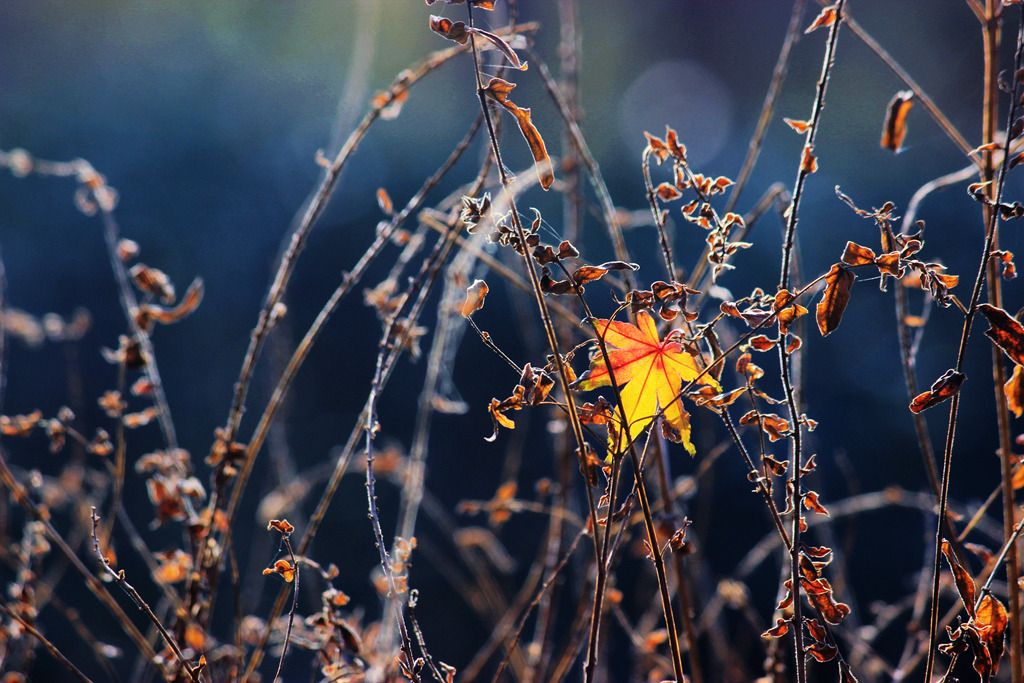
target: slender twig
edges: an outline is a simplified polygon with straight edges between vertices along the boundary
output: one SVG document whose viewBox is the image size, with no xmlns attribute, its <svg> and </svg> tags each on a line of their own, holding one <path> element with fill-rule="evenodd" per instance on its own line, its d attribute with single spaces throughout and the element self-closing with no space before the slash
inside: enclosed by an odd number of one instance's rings
<svg viewBox="0 0 1024 683">
<path fill-rule="evenodd" d="M 166 629 L 161 621 L 134 587 L 126 580 L 124 571 L 115 571 L 111 566 L 109 561 L 102 553 L 96 532 L 99 519 L 94 508 L 92 508 L 91 516 L 92 524 L 92 536 L 94 552 L 105 570 L 113 582 L 121 588 L 147 617 L 160 634 L 164 641 L 171 650 L 191 680 L 199 683 L 201 666 L 193 668 L 188 662 L 179 647 L 176 641 Z"/>
<path fill-rule="evenodd" d="M 792 427 L 792 444 L 790 463 L 791 507 L 794 512 L 791 531 L 790 572 L 793 597 L 793 638 L 795 653 L 796 679 L 798 683 L 806 682 L 806 668 L 803 633 L 802 603 L 801 599 L 800 548 L 802 515 L 801 508 L 802 435 L 803 427 L 792 381 L 790 362 L 791 355 L 784 333 L 778 345 L 781 375 Z M 816 95 L 802 152 L 802 158 L 794 187 L 784 240 L 779 290 L 789 290 L 794 244 L 800 204 L 806 179 L 813 172 L 815 164 L 807 162 L 812 153 L 824 104 L 827 87 L 834 62 L 836 45 L 840 26 L 844 21 L 845 0 L 839 0 L 835 6 L 836 17 L 829 30 L 826 50 Z"/>
<path fill-rule="evenodd" d="M 991 349 L 992 367 L 1001 467 L 1004 535 L 1008 539 L 1013 538 L 1017 512 L 1014 502 L 1013 469 L 1017 459 L 1013 451 L 1009 412 L 1004 385 L 1007 379 L 1003 351 L 993 344 Z M 1001 28 L 1001 3 L 997 0 L 986 0 L 985 7 L 986 20 L 981 23 L 985 65 L 982 143 L 987 145 L 997 141 Z M 1006 569 L 1008 578 L 1009 650 L 1012 683 L 1022 683 L 1024 676 L 1022 656 L 1020 588 L 1016 579 L 1019 575 L 1020 554 L 1014 543 L 1007 547 L 1008 552 Z M 986 287 L 988 299 L 993 306 L 1002 307 L 1002 281 L 997 260 L 989 258 L 986 270 Z M 981 183 L 989 183 L 994 179 L 996 150 L 988 149 L 982 155 Z M 999 249 L 999 221 L 994 223 L 990 249 Z M 982 207 L 984 220 L 987 225 L 998 209 L 987 205 Z M 1021 67 L 1020 52 L 1024 46 L 1018 43 L 1017 50 L 1016 69 Z M 1012 141 L 1008 139 L 1002 154 L 1009 157 Z"/>
<path fill-rule="evenodd" d="M 933 570 L 928 652 L 924 680 L 929 681 L 934 670 L 935 654 L 938 643 L 939 604 L 938 604 L 942 554 L 940 550 L 947 511 L 952 455 L 955 438 L 960 393 L 952 397 L 943 454 L 941 490 L 939 500 L 939 518 L 935 538 L 935 556 Z M 1000 219 L 998 209 L 987 213 L 986 235 L 978 271 L 967 307 L 954 370 L 958 373 L 962 372 L 969 336 L 987 274 Z M 1004 151 L 996 178 L 992 202 L 998 206 L 1002 199 L 1006 174 L 1009 168 L 1011 140 L 1007 139 L 1004 145 Z M 1017 56 L 1015 62 L 1018 70 L 1021 66 L 1024 38 L 1024 13 L 1022 13 L 1018 38 Z M 1018 108 L 1018 98 L 1013 96 L 1008 110 L 1007 131 L 1016 117 Z"/>
<path fill-rule="evenodd" d="M 276 672 L 272 682 L 275 683 L 280 679 L 291 638 L 298 601 L 300 585 L 300 578 L 301 570 L 290 541 L 288 533 L 283 532 L 282 541 L 288 553 L 292 571 L 294 572 L 292 591 L 293 599 L 292 605 L 288 615 L 288 621 Z"/>
<path fill-rule="evenodd" d="M 78 679 L 87 683 L 92 683 L 91 679 L 78 669 L 59 649 L 31 624 L 24 619 L 0 597 L 0 609 L 12 619 L 18 622 L 19 626 L 29 633 L 41 643 L 52 656 L 56 659 Z"/>
</svg>

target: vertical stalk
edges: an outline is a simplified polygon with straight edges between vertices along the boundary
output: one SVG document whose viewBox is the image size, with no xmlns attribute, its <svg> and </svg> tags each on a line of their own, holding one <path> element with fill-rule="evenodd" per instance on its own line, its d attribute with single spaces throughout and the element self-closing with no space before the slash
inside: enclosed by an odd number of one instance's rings
<svg viewBox="0 0 1024 683">
<path fill-rule="evenodd" d="M 792 379 L 791 356 L 784 334 L 782 338 L 778 346 L 781 373 L 792 430 L 792 447 L 789 466 L 790 476 L 789 482 L 793 517 L 790 535 L 792 542 L 790 550 L 790 570 L 794 613 L 792 627 L 797 683 L 806 683 L 805 651 L 803 641 L 802 604 L 800 590 L 801 503 L 802 429 L 799 419 L 800 415 Z M 795 237 L 799 207 L 806 179 L 813 171 L 811 164 L 806 163 L 807 155 L 812 153 L 821 115 L 824 105 L 826 91 L 834 60 L 839 29 L 843 21 L 844 0 L 840 0 L 835 4 L 836 17 L 830 28 L 822 70 L 802 152 L 803 156 L 795 184 L 785 232 L 779 287 L 781 291 L 790 287 L 790 274 L 793 263 Z"/>
<path fill-rule="evenodd" d="M 1009 416 L 1004 387 L 1007 378 L 1003 355 L 1000 349 L 993 344 L 991 351 L 1001 467 L 1004 533 L 1006 540 L 1013 537 L 1016 518 L 1012 480 L 1013 455 Z M 998 80 L 1001 28 L 1001 6 L 997 0 L 986 0 L 984 21 L 982 27 L 985 66 L 982 144 L 994 143 L 997 133 L 998 98 L 999 92 Z M 1010 660 L 1013 683 L 1022 683 L 1020 591 L 1017 581 L 1019 574 L 1019 555 L 1017 543 L 1013 543 L 1009 548 L 1007 559 L 1008 608 L 1010 620 Z M 986 269 L 986 284 L 989 302 L 994 306 L 1002 308 L 1002 290 L 998 264 L 990 257 Z M 994 180 L 996 171 L 994 150 L 988 149 L 983 154 L 981 181 L 986 184 Z M 999 249 L 999 223 L 994 221 L 992 231 L 990 251 Z M 984 204 L 983 213 L 986 226 L 993 219 L 994 207 Z"/>
</svg>

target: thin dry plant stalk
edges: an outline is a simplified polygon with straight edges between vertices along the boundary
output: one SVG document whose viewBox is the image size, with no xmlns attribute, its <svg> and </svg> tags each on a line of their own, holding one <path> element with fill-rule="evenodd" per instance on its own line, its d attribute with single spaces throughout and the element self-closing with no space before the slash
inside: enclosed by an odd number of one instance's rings
<svg viewBox="0 0 1024 683">
<path fill-rule="evenodd" d="M 593 8 L 573 0 L 558 0 L 553 26 L 520 22 L 521 5 L 511 0 L 428 0 L 433 15 L 414 14 L 420 34 L 447 46 L 412 64 L 352 118 L 353 104 L 371 78 L 371 59 L 355 64 L 320 176 L 288 232 L 207 459 L 194 463 L 180 441 L 151 340 L 155 324 L 177 324 L 201 304 L 200 279 L 177 301 L 169 276 L 135 260 L 140 246 L 122 237 L 114 188 L 87 161 L 47 162 L 22 150 L 0 151 L 0 166 L 15 175 L 74 179 L 78 209 L 98 217 L 127 331 L 106 358 L 117 367 L 98 404 L 113 426 L 91 433 L 71 409 L 0 416 L 3 553 L 10 580 L 0 608 L 0 667 L 32 668 L 37 652 L 80 681 L 96 678 L 53 624 L 70 625 L 109 679 L 123 673 L 106 655 L 127 644 L 138 661 L 132 680 L 214 681 L 288 680 L 304 666 L 312 678 L 350 683 L 413 681 L 809 681 L 827 677 L 846 683 L 958 676 L 1022 683 L 1018 490 L 1024 487 L 1024 462 L 1013 450 L 1013 415 L 1024 414 L 1024 328 L 1009 310 L 1014 257 L 1001 243 L 1001 225 L 1024 217 L 1024 205 L 1004 199 L 1024 138 L 1019 98 L 1024 71 L 1024 17 L 1017 36 L 1015 70 L 1000 77 L 1002 20 L 1017 2 L 967 0 L 980 25 L 984 62 L 980 145 L 974 148 L 893 56 L 850 17 L 846 1 L 824 2 L 808 24 L 804 0 L 794 0 L 751 138 L 729 142 L 746 153 L 733 179 L 697 165 L 671 120 L 647 135 L 636 176 L 644 190 L 635 197 L 612 181 L 585 113 L 587 72 L 602 67 L 588 55 Z M 398 117 L 408 98 L 432 97 L 426 76 L 450 84 L 456 106 L 476 112 L 448 148 L 435 143 L 436 167 L 401 205 L 382 187 L 373 195 L 384 218 L 300 336 L 272 373 L 266 398 L 250 392 L 276 325 L 295 320 L 288 297 L 313 231 L 378 122 Z M 845 234 L 846 207 L 880 229 L 881 250 L 850 239 L 836 262 L 824 261 L 797 238 L 822 217 L 811 197 L 836 162 L 829 135 L 850 114 L 830 100 L 850 76 L 835 55 L 840 32 L 860 39 L 904 88 L 891 99 L 881 147 L 900 152 L 915 101 L 971 165 L 930 181 L 913 194 L 898 232 L 897 198 L 866 211 L 842 191 L 825 192 L 831 230 Z M 921 453 L 929 488 L 915 493 L 895 478 L 881 490 L 821 487 L 852 472 L 816 421 L 835 426 L 833 397 L 817 391 L 815 323 L 827 347 L 851 309 L 869 304 L 859 293 L 868 278 L 895 289 L 895 334 L 909 405 L 899 417 Z M 292 424 L 299 373 L 352 293 L 378 271 L 384 280 L 362 292 L 380 327 L 351 327 L 348 333 L 376 337 L 368 385 L 344 388 L 362 405 L 330 462 L 274 478 L 259 505 L 279 546 L 275 558 L 250 557 L 248 502 L 268 466 L 260 456 L 276 425 Z M 963 434 L 968 340 L 977 312 L 988 321 L 1000 474 L 984 484 L 980 507 L 959 503 L 953 468 L 957 432 Z M 985 233 L 964 251 L 983 246 L 971 292 L 953 293 L 959 279 L 926 249 L 920 213 L 976 174 L 967 194 L 982 205 Z M 853 538 L 859 520 L 900 519 L 903 513 L 934 528 L 934 539 L 902 577 L 890 566 L 910 557 L 886 558 L 886 578 L 908 590 L 884 605 L 856 571 L 857 554 L 880 547 L 882 533 Z M 13 309 L 0 260 L 0 405 L 6 404 L 7 337 L 80 344 L 74 322 Z M 346 474 L 363 474 L 370 529 L 323 538 Z M 776 122 L 802 135 L 793 185 L 760 180 Z M 961 332 L 954 366 L 922 393 L 916 371 L 939 352 L 930 337 L 952 317 Z M 398 35 L 385 7 L 360 10 L 360 42 L 378 52 Z M 371 596 L 350 604 L 356 538 L 375 545 Z M 59 594 L 84 586 L 116 623 L 117 635 L 91 633 L 98 617 L 68 605 Z M 43 436 L 58 475 L 31 470 L 8 443 Z M 462 435 L 448 451 L 447 421 L 463 411 L 472 424 L 493 423 L 490 447 Z M 939 470 L 923 411 L 947 402 L 950 410 Z M 822 63 L 816 86 L 786 82 L 802 48 Z M 143 484 L 157 525 L 179 530 L 177 539 L 138 525 L 134 485 Z M 432 606 L 452 595 L 478 621 L 462 631 Z M 452 122 L 405 116 L 408 135 L 446 137 Z M 777 111 L 791 88 L 803 88 L 807 119 L 782 119 Z M 751 260 L 781 259 L 777 282 L 758 288 Z M 492 396 L 489 406 L 461 400 L 455 386 L 474 382 Z M 474 647 L 450 667 L 445 627 Z M 162 448 L 145 454 L 135 429 L 158 425 Z M 537 185 L 561 202 L 559 227 L 530 205 L 547 206 Z M 442 469 L 445 456 L 484 464 L 472 475 Z M 751 227 L 779 213 L 781 244 Z M 114 597 L 116 584 L 142 613 L 130 615 Z M 1005 131 L 999 128 L 1000 87 L 1009 94 Z M 255 577 L 238 561 L 271 565 Z M 516 152 L 528 152 L 526 170 L 511 167 Z M 250 434 L 242 425 L 247 409 L 259 415 Z M 495 492 L 467 495 L 463 481 Z M 757 362 L 777 353 L 778 371 Z M 653 219 L 635 219 L 645 199 Z M 745 191 L 761 198 L 739 210 Z M 421 360 L 420 342 L 435 335 Z"/>
</svg>

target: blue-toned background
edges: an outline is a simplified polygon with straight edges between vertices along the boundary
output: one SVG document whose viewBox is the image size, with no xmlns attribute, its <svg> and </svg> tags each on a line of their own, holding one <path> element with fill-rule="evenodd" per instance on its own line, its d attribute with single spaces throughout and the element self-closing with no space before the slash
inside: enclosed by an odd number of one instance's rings
<svg viewBox="0 0 1024 683">
<path fill-rule="evenodd" d="M 276 3 L 18 0 L 0 7 L 0 149 L 23 148 L 44 159 L 86 158 L 120 193 L 117 215 L 123 235 L 140 242 L 142 261 L 168 272 L 181 291 L 197 275 L 206 281 L 205 301 L 189 320 L 157 330 L 153 338 L 180 440 L 199 463 L 224 419 L 248 338 L 294 216 L 318 181 L 317 150 L 334 152 L 366 111 L 370 97 L 403 70 L 447 43 L 426 28 L 431 12 L 464 19 L 464 8 L 395 0 L 346 0 Z M 640 163 L 644 129 L 660 135 L 667 123 L 678 130 L 697 172 L 735 177 L 744 158 L 786 29 L 791 3 L 774 0 L 584 2 L 580 3 L 582 127 L 618 207 L 646 211 Z M 0 174 L 0 239 L 9 305 L 37 315 L 87 308 L 95 325 L 73 354 L 55 343 L 31 349 L 16 341 L 8 348 L 4 414 L 74 407 L 84 425 L 108 425 L 94 399 L 115 384 L 115 369 L 100 358 L 99 346 L 115 347 L 124 325 L 98 222 L 73 207 L 71 181 L 14 177 Z M 865 209 L 892 200 L 901 214 L 916 187 L 968 163 L 918 105 L 911 111 L 905 148 L 898 156 L 877 146 L 887 102 L 904 85 L 847 30 L 843 35 L 816 148 L 821 170 L 810 178 L 800 216 L 801 267 L 807 276 L 828 270 L 849 239 L 877 248 L 877 229 L 835 199 L 836 184 Z M 858 284 L 841 328 L 826 340 L 808 333 L 805 396 L 820 426 L 811 441 L 820 463 L 817 486 L 825 502 L 891 485 L 921 490 L 925 480 L 912 430 L 895 338 L 892 297 L 870 282 Z M 290 316 L 280 344 L 299 338 L 334 287 L 366 247 L 381 216 L 373 194 L 382 186 L 401 207 L 462 136 L 478 110 L 468 56 L 423 79 L 396 120 L 377 122 L 346 170 L 300 261 L 288 298 Z M 295 383 L 282 437 L 256 477 L 251 504 L 280 480 L 323 462 L 347 436 L 367 394 L 381 327 L 357 294 L 341 306 Z M 851 1 L 851 13 L 914 77 L 973 145 L 980 144 L 982 46 L 975 19 L 964 3 Z M 462 498 L 489 498 L 499 482 L 508 433 L 491 445 L 487 400 L 507 395 L 517 378 L 471 335 L 460 352 L 453 375 L 470 413 L 437 418 L 426 484 L 450 510 Z M 714 466 L 712 497 L 696 499 L 690 514 L 703 529 L 708 565 L 723 576 L 771 526 L 737 456 L 729 452 Z M 928 530 L 917 512 L 863 519 L 849 556 L 849 577 L 867 603 L 907 594 Z M 801 36 L 761 158 L 738 208 L 747 211 L 774 180 L 792 186 L 802 142 L 780 118 L 808 118 L 826 33 Z M 981 501 L 998 482 L 988 344 L 979 333 L 972 343 L 952 494 L 962 501 Z M 919 213 L 927 223 L 925 260 L 942 260 L 962 281 L 955 293 L 966 300 L 982 247 L 980 209 L 959 185 L 931 196 Z M 342 567 L 342 586 L 376 614 L 367 576 L 375 561 L 361 482 L 355 477 L 346 484 L 312 554 Z M 480 627 L 426 561 L 414 566 L 413 583 L 425 588 L 421 616 L 437 656 L 460 665 L 474 652 Z M 780 220 L 769 215 L 750 234 L 755 247 L 740 254 L 721 284 L 739 298 L 756 285 L 771 291 L 778 279 Z M 424 367 L 404 359 L 381 404 L 382 439 L 408 443 Z M 934 311 L 918 362 L 923 387 L 953 365 L 962 317 L 954 308 Z M 477 320 L 520 363 L 541 358 L 509 322 L 507 293 L 499 283 Z M 529 107 L 552 152 L 559 154 L 559 122 L 533 69 L 516 75 L 515 102 Z M 551 2 L 519 2 L 521 19 L 540 21 L 536 47 L 557 72 L 558 21 Z M 654 231 L 644 226 L 626 234 L 643 282 L 664 278 Z M 521 475 L 521 491 L 552 469 L 538 418 Z M 16 466 L 56 472 L 62 459 L 34 443 L 7 442 Z M 600 222 L 589 216 L 578 245 L 591 264 L 614 257 Z M 534 189 L 521 205 L 541 208 L 553 234 L 560 235 L 560 203 Z M 691 264 L 704 237 L 678 219 L 677 260 Z M 432 198 L 437 199 L 472 177 L 482 148 L 480 142 Z M 259 526 L 252 526 L 252 566 L 272 563 L 276 548 Z M 537 525 L 506 540 L 526 566 L 536 545 Z M 126 502 L 146 526 L 150 509 L 141 483 L 130 479 Z M 260 372 L 243 432 L 252 428 L 272 378 Z M 506 142 L 512 170 L 527 171 L 528 155 L 513 129 Z M 704 452 L 719 438 L 707 418 L 696 415 L 695 444 Z M 131 454 L 159 447 L 159 433 L 152 427 L 132 434 Z M 679 451 L 672 462 L 675 475 L 692 473 L 698 464 Z M 361 284 L 370 288 L 385 277 L 395 250 Z M 1012 313 L 1022 305 L 1019 285 L 1009 283 L 1006 306 Z M 155 547 L 176 542 L 175 532 L 163 528 L 150 535 Z M 589 288 L 597 309 L 611 310 L 605 287 Z M 944 409 L 928 413 L 937 443 L 945 422 Z M 1017 225 L 1004 230 L 1003 249 L 1018 250 Z M 773 371 L 776 358 L 769 354 L 759 361 Z M 772 597 L 757 606 L 767 616 Z M 498 54 L 486 52 L 491 72 Z M 254 610 L 260 595 L 245 595 Z"/>
</svg>

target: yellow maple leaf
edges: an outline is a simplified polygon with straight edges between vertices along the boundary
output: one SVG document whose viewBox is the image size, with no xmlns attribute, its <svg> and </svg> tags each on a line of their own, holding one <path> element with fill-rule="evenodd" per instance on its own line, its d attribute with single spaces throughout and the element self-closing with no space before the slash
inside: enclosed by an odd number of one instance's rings
<svg viewBox="0 0 1024 683">
<path fill-rule="evenodd" d="M 682 443 L 691 456 L 696 452 L 690 440 L 689 416 L 678 397 L 682 384 L 693 381 L 701 372 L 694 358 L 672 334 L 664 340 L 659 339 L 654 319 L 642 310 L 637 316 L 637 325 L 604 319 L 594 321 L 598 334 L 605 339 L 612 370 L 611 374 L 600 352 L 592 357 L 590 369 L 576 382 L 576 387 L 584 391 L 611 384 L 612 374 L 617 385 L 626 385 L 620 392 L 628 428 L 624 430 L 609 424 L 609 453 L 622 453 L 638 437 L 661 409 L 671 439 Z M 709 375 L 704 375 L 698 382 L 720 389 L 718 383 Z"/>
</svg>

